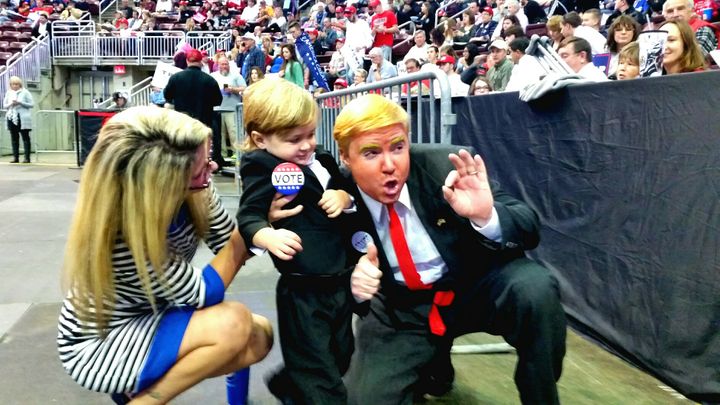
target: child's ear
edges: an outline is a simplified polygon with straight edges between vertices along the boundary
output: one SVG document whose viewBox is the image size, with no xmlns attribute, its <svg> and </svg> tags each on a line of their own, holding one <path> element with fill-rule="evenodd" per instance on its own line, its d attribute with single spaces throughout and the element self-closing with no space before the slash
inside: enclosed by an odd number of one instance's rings
<svg viewBox="0 0 720 405">
<path fill-rule="evenodd" d="M 256 131 L 252 131 L 250 136 L 254 144 L 260 149 L 266 149 L 266 144 L 265 146 L 266 138 L 263 134 L 262 134 Z"/>
</svg>

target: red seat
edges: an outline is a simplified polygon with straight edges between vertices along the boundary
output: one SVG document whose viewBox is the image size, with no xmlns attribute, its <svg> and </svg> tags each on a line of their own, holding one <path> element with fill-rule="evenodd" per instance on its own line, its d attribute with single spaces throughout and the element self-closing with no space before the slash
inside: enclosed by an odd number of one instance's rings
<svg viewBox="0 0 720 405">
<path fill-rule="evenodd" d="M 173 30 L 174 24 L 172 23 L 162 23 L 157 25 L 158 29 L 159 30 L 166 31 Z"/>
<path fill-rule="evenodd" d="M 537 24 L 531 24 L 527 26 L 526 30 L 526 34 L 528 37 L 532 37 L 532 35 L 536 34 L 541 37 L 543 36 L 547 36 L 547 31 L 546 24 L 544 23 L 539 23 Z"/>
<path fill-rule="evenodd" d="M 10 29 L 16 31 L 19 29 L 20 25 L 20 23 L 11 21 L 7 21 L 1 24 L 0 23 L 0 27 L 4 28 L 5 30 Z"/>
<path fill-rule="evenodd" d="M 9 42 L 5 41 L 0 41 L 0 49 L 5 49 L 9 46 Z"/>
<path fill-rule="evenodd" d="M 31 32 L 21 32 L 19 36 L 18 37 L 19 40 L 23 42 L 31 42 L 32 38 L 32 36 Z"/>
<path fill-rule="evenodd" d="M 156 15 L 156 23 L 161 24 L 167 24 L 165 23 L 173 24 L 178 22 L 177 18 L 173 16 L 162 15 L 158 15 L 157 17 Z"/>
<path fill-rule="evenodd" d="M 0 36 L 0 40 L 2 40 L 10 42 L 17 41 L 18 38 L 20 34 L 20 32 L 14 31 L 4 31 Z"/>
<path fill-rule="evenodd" d="M 8 47 L 7 49 L 11 52 L 20 52 L 27 44 L 23 42 L 11 42 Z"/>
<path fill-rule="evenodd" d="M 33 27 L 31 23 L 21 23 L 19 29 L 20 32 L 26 32 L 31 33 L 33 29 Z"/>
<path fill-rule="evenodd" d="M 5 65 L 6 62 L 11 58 L 13 54 L 9 52 L 0 52 L 0 65 Z"/>
<path fill-rule="evenodd" d="M 179 30 L 184 31 L 185 29 L 185 24 L 179 23 L 177 23 L 173 25 L 173 30 Z"/>
</svg>

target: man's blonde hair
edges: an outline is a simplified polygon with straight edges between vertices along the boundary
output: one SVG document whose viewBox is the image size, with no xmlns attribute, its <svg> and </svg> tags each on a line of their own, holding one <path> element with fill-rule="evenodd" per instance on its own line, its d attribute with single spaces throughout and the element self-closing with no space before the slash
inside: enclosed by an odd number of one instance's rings
<svg viewBox="0 0 720 405">
<path fill-rule="evenodd" d="M 248 87 L 244 93 L 243 117 L 246 135 L 242 149 L 247 152 L 258 148 L 251 137 L 253 130 L 266 136 L 278 135 L 282 136 L 286 132 L 294 128 L 307 125 L 317 120 L 318 108 L 310 93 L 296 85 L 284 79 L 263 79 Z"/>
<path fill-rule="evenodd" d="M 333 132 L 333 136 L 337 143 L 341 151 L 347 152 L 349 145 L 353 138 L 363 133 L 379 129 L 398 124 L 401 124 L 407 134 L 409 126 L 408 114 L 400 105 L 378 94 L 367 94 L 353 100 L 346 105 L 337 117 Z"/>
</svg>

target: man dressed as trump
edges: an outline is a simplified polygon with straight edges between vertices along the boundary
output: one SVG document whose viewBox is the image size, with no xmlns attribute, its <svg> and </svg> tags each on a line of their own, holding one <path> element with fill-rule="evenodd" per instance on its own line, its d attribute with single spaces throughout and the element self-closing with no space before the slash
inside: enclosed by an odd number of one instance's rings
<svg viewBox="0 0 720 405">
<path fill-rule="evenodd" d="M 379 95 L 369 94 L 347 103 L 337 118 L 334 131 L 342 162 L 349 170 L 357 186 L 353 192 L 359 215 L 353 242 L 357 249 L 366 252 L 354 268 L 351 278 L 352 295 L 361 305 L 361 318 L 357 326 L 356 352 L 346 379 L 351 404 L 411 404 L 415 396 L 426 394 L 441 395 L 451 389 L 454 375 L 449 352 L 454 338 L 467 333 L 481 331 L 501 336 L 518 351 L 515 380 L 522 402 L 528 404 L 559 404 L 556 383 L 560 376 L 565 352 L 566 324 L 557 282 L 547 269 L 525 257 L 524 251 L 535 248 L 539 241 L 539 219 L 532 209 L 492 185 L 481 157 L 449 145 L 410 145 L 408 115 L 399 105 Z"/>
</svg>

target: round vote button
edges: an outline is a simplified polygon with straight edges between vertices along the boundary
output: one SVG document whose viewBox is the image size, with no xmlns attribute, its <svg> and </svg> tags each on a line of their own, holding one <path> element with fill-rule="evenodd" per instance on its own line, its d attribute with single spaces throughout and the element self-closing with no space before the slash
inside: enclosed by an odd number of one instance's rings
<svg viewBox="0 0 720 405">
<path fill-rule="evenodd" d="M 278 192 L 284 195 L 290 195 L 299 192 L 304 184 L 304 175 L 301 169 L 294 163 L 285 162 L 276 166 L 272 173 L 272 183 Z"/>
</svg>

